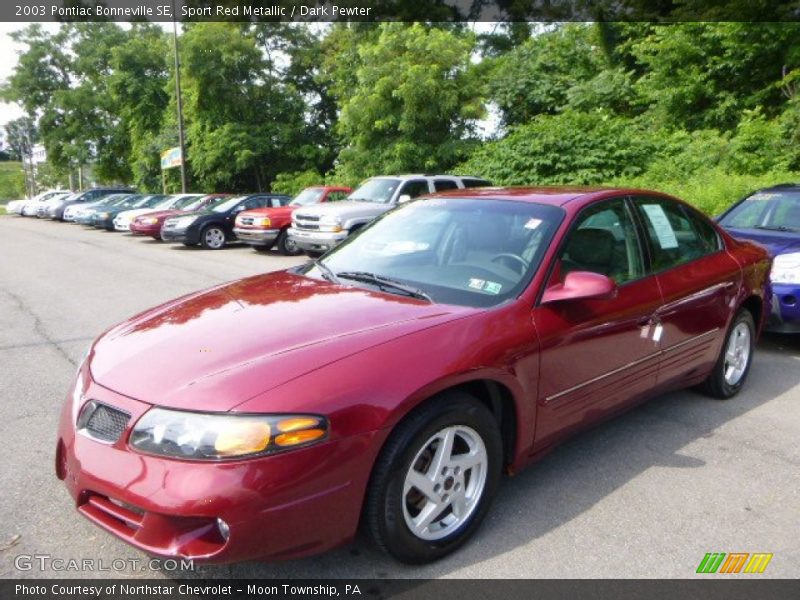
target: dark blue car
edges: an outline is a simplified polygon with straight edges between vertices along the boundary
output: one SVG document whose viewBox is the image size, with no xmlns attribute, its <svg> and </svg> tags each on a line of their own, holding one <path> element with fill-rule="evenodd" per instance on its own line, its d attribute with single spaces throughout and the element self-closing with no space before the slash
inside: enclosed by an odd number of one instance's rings
<svg viewBox="0 0 800 600">
<path fill-rule="evenodd" d="M 795 333 L 800 333 L 800 184 L 784 184 L 757 191 L 738 202 L 719 217 L 717 222 L 736 237 L 754 241 L 766 247 L 774 259 L 771 275 L 773 295 L 771 317 L 766 328 L 772 331 Z"/>
</svg>

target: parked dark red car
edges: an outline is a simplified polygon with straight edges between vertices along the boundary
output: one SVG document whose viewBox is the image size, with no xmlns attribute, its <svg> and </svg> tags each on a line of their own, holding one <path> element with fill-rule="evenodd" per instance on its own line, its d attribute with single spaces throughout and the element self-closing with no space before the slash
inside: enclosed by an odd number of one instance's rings
<svg viewBox="0 0 800 600">
<path fill-rule="evenodd" d="M 287 234 L 292 222 L 292 215 L 295 210 L 301 207 L 325 202 L 343 200 L 352 192 L 351 188 L 343 186 L 314 186 L 305 189 L 296 196 L 292 200 L 287 206 L 275 207 L 268 207 L 244 211 L 236 217 L 234 232 L 238 239 L 260 251 L 267 251 L 276 245 L 279 252 L 285 255 L 297 255 L 303 252 Z"/>
<path fill-rule="evenodd" d="M 760 246 L 735 240 L 685 203 L 659 193 L 624 189 L 494 189 L 456 191 L 410 202 L 392 210 L 316 262 L 282 272 L 256 276 L 195 293 L 143 313 L 103 334 L 91 347 L 62 411 L 55 467 L 84 517 L 150 554 L 214 561 L 293 557 L 320 552 L 351 540 L 360 523 L 378 546 L 404 562 L 425 562 L 450 553 L 471 535 L 487 513 L 503 472 L 515 473 L 573 433 L 661 392 L 698 385 L 717 398 L 733 397 L 746 381 L 755 342 L 767 314 L 770 259 Z"/>
<path fill-rule="evenodd" d="M 178 209 L 168 210 L 148 213 L 137 217 L 131 222 L 130 231 L 135 235 L 143 235 L 152 237 L 157 240 L 161 239 L 160 234 L 164 221 L 168 218 L 182 213 L 203 210 L 230 196 L 230 194 L 216 193 L 209 194 L 190 202 Z"/>
</svg>

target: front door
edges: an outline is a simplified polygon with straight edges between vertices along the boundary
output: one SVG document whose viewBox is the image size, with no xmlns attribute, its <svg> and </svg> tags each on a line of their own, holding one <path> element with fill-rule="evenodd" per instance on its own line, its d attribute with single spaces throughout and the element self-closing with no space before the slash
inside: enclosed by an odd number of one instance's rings
<svg viewBox="0 0 800 600">
<path fill-rule="evenodd" d="M 612 299 L 569 300 L 541 305 L 534 309 L 533 316 L 541 343 L 541 360 L 536 437 L 536 447 L 546 445 L 568 431 L 596 420 L 644 394 L 655 385 L 658 366 L 659 339 L 652 319 L 663 302 L 656 277 L 647 273 L 641 238 L 633 217 L 633 208 L 625 198 L 617 198 L 591 205 L 579 214 L 564 243 L 550 278 L 550 285 L 558 284 L 569 271 L 590 271 L 608 276 L 618 284 L 618 294 Z"/>
</svg>

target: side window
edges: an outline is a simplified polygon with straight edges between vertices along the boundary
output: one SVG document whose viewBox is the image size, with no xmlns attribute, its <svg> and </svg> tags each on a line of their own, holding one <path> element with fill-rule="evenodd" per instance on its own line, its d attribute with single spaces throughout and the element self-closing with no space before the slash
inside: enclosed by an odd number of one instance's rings
<svg viewBox="0 0 800 600">
<path fill-rule="evenodd" d="M 572 271 L 588 271 L 603 274 L 620 284 L 640 278 L 644 275 L 643 261 L 634 223 L 623 199 L 619 198 L 604 202 L 590 208 L 579 215 L 576 227 L 571 231 L 561 253 L 561 277 Z"/>
<path fill-rule="evenodd" d="M 267 200 L 267 206 L 275 207 L 279 207 L 285 205 L 287 202 L 285 198 L 278 197 L 274 197 Z"/>
<path fill-rule="evenodd" d="M 247 199 L 244 203 L 244 208 L 245 210 L 258 208 L 265 207 L 270 205 L 270 201 L 269 197 L 265 196 L 258 196 Z"/>
<path fill-rule="evenodd" d="M 426 180 L 412 180 L 404 183 L 399 191 L 398 198 L 402 195 L 409 195 L 412 199 L 429 192 L 428 183 Z"/>
<path fill-rule="evenodd" d="M 706 254 L 711 254 L 721 249 L 722 247 L 718 232 L 716 230 L 706 218 L 682 206 L 684 212 L 691 223 L 694 230 L 699 237 L 699 241 Z"/>
<path fill-rule="evenodd" d="M 436 179 L 434 182 L 434 187 L 436 191 L 444 191 L 449 190 L 458 189 L 458 184 L 453 180 L 440 179 Z"/>
<path fill-rule="evenodd" d="M 481 179 L 471 178 L 463 179 L 462 182 L 465 188 L 486 187 L 491 187 L 491 182 Z"/>
<path fill-rule="evenodd" d="M 654 271 L 661 271 L 696 259 L 716 251 L 719 241 L 708 239 L 708 231 L 705 235 L 698 230 L 693 222 L 700 219 L 690 219 L 680 204 L 665 199 L 641 197 L 634 199 L 648 236 L 652 254 L 652 267 Z"/>
</svg>

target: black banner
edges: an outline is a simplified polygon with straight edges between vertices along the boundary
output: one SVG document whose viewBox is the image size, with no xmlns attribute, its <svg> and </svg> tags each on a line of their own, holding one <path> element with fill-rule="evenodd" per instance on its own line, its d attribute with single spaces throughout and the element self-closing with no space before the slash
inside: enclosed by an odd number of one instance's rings
<svg viewBox="0 0 800 600">
<path fill-rule="evenodd" d="M 370 22 L 395 21 L 457 22 L 510 21 L 562 22 L 569 21 L 646 21 L 650 22 L 719 21 L 759 22 L 800 20 L 800 3 L 796 0 L 4 0 L 0 5 L 0 21 L 18 22 L 97 21 L 262 21 L 305 22 L 358 21 Z"/>
<path fill-rule="evenodd" d="M 730 578 L 712 575 L 707 579 L 679 580 L 266 580 L 233 580 L 219 579 L 203 580 L 139 579 L 95 580 L 0 580 L 0 597 L 4 600 L 140 600 L 153 599 L 176 600 L 224 599 L 237 600 L 319 600 L 327 598 L 375 600 L 394 598 L 401 600 L 482 600 L 489 598 L 508 600 L 578 600 L 583 599 L 646 600 L 694 600 L 784 600 L 800 598 L 800 582 L 796 580 L 782 580 Z"/>
</svg>

